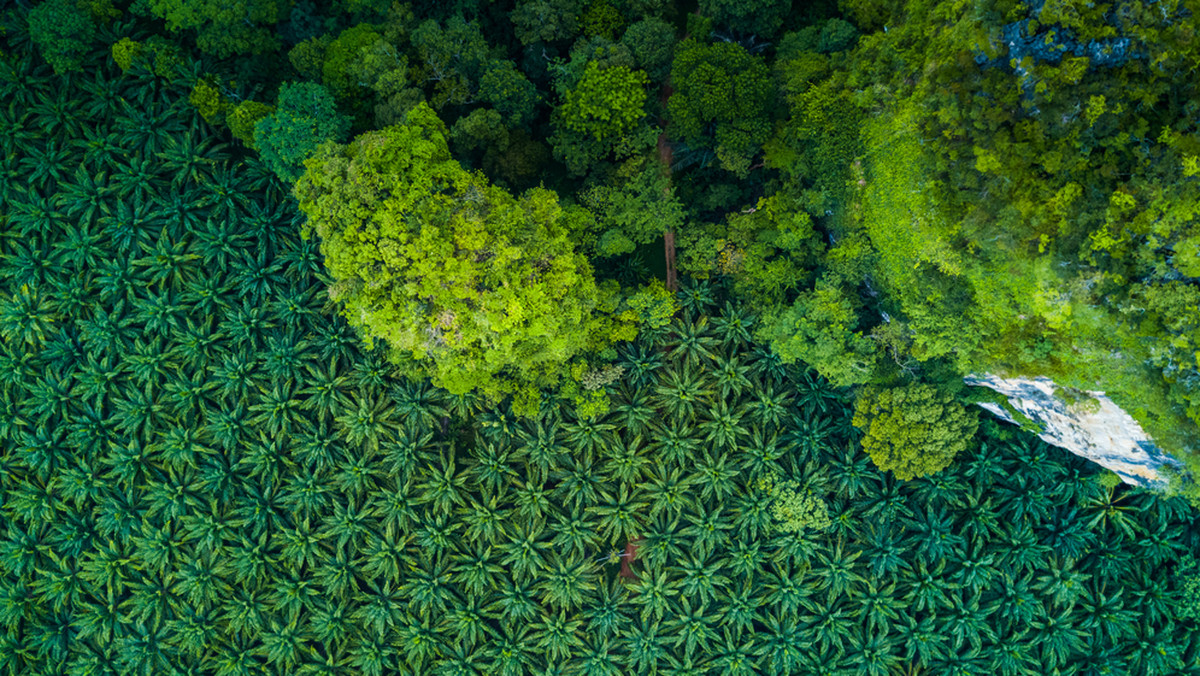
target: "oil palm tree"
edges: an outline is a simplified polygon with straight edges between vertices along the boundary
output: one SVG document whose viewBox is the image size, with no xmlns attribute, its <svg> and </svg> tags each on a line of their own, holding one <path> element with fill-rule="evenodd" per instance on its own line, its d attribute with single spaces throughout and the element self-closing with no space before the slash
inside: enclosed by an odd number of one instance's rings
<svg viewBox="0 0 1200 676">
<path fill-rule="evenodd" d="M 696 480 L 691 472 L 685 472 L 681 467 L 667 467 L 659 465 L 640 486 L 642 494 L 648 502 L 651 518 L 656 518 L 663 513 L 669 518 L 677 519 L 684 510 L 697 508 L 691 487 Z"/>
<path fill-rule="evenodd" d="M 651 426 L 658 415 L 654 403 L 654 399 L 645 389 L 634 389 L 623 382 L 618 388 L 615 400 L 617 404 L 612 409 L 612 420 L 621 427 L 628 430 L 633 434 L 648 435 Z"/>
<path fill-rule="evenodd" d="M 729 399 L 738 397 L 745 391 L 752 388 L 748 370 L 741 362 L 735 353 L 733 356 L 717 355 L 714 363 L 715 385 L 722 398 Z"/>
<path fill-rule="evenodd" d="M 618 349 L 618 365 L 624 368 L 626 380 L 633 386 L 640 389 L 649 385 L 656 379 L 658 370 L 662 368 L 664 364 L 661 352 L 648 345 L 643 340 L 632 343 L 622 344 Z"/>
<path fill-rule="evenodd" d="M 563 463 L 560 469 L 554 472 L 551 477 L 557 483 L 552 496 L 562 505 L 574 510 L 582 509 L 584 505 L 593 505 L 611 499 L 614 487 L 606 474 L 601 471 L 599 464 L 589 452 L 572 458 L 569 463 Z"/>
<path fill-rule="evenodd" d="M 909 542 L 927 563 L 945 559 L 958 559 L 966 542 L 954 526 L 952 517 L 942 510 L 929 505 L 926 509 L 917 510 L 911 523 L 911 534 Z"/>
<path fill-rule="evenodd" d="M 698 430 L 705 435 L 704 440 L 717 447 L 731 450 L 739 446 L 746 431 L 741 424 L 747 410 L 743 407 L 732 406 L 724 399 L 716 399 L 705 413 L 706 418 L 698 426 Z"/>
<path fill-rule="evenodd" d="M 656 423 L 647 435 L 653 440 L 649 448 L 652 453 L 666 462 L 680 466 L 684 465 L 699 452 L 701 445 L 700 439 L 696 438 L 690 426 L 684 425 L 678 425 L 669 422 L 660 424 Z"/>
<path fill-rule="evenodd" d="M 598 581 L 592 602 L 583 607 L 580 618 L 586 620 L 588 633 L 606 639 L 612 639 L 625 632 L 632 621 L 630 613 L 633 609 L 630 591 L 619 576 Z"/>
<path fill-rule="evenodd" d="M 572 419 L 568 418 L 561 426 L 564 443 L 575 453 L 587 453 L 598 452 L 618 442 L 616 431 L 617 425 L 596 418 L 578 419 Z"/>
<path fill-rule="evenodd" d="M 535 661 L 535 653 L 531 650 L 532 646 L 528 636 L 532 630 L 527 626 L 520 626 L 501 636 L 485 650 L 485 658 L 491 661 L 483 670 L 484 673 L 493 674 L 500 676 L 522 676 L 531 670 Z"/>
<path fill-rule="evenodd" d="M 394 406 L 386 398 L 365 393 L 347 397 L 347 402 L 335 419 L 344 438 L 352 445 L 360 445 L 373 452 L 378 452 L 381 445 L 385 445 L 392 441 L 399 424 Z"/>
<path fill-rule="evenodd" d="M 715 629 L 715 618 L 704 602 L 694 604 L 687 596 L 679 596 L 670 603 L 672 611 L 663 624 L 663 631 L 673 642 L 677 650 L 682 648 L 684 659 L 690 659 L 698 648 L 702 650 L 715 643 L 718 639 Z"/>
<path fill-rule="evenodd" d="M 453 581 L 461 587 L 466 593 L 466 597 L 470 599 L 478 599 L 496 589 L 499 585 L 499 579 L 506 572 L 493 554 L 493 548 L 489 545 L 476 544 L 473 548 L 467 550 L 464 556 L 456 558 L 456 564 L 453 570 Z"/>
<path fill-rule="evenodd" d="M 544 528 L 542 523 L 536 521 L 528 525 L 518 521 L 511 526 L 506 540 L 496 546 L 502 556 L 501 563 L 512 570 L 517 579 L 531 578 L 547 565 L 547 554 L 555 545 L 542 539 Z"/>
<path fill-rule="evenodd" d="M 693 483 L 701 488 L 701 498 L 706 501 L 710 500 L 723 501 L 735 491 L 737 487 L 735 480 L 739 474 L 737 467 L 731 460 L 728 454 L 717 452 L 706 452 L 703 456 L 694 459 L 693 475 L 695 479 Z"/>
<path fill-rule="evenodd" d="M 740 467 L 750 480 L 765 476 L 780 475 L 784 473 L 780 460 L 785 454 L 784 448 L 780 445 L 778 436 L 774 431 L 764 432 L 757 424 L 750 429 L 749 438 L 739 449 L 737 456 L 740 460 Z"/>
<path fill-rule="evenodd" d="M 806 606 L 807 612 L 800 614 L 800 621 L 806 626 L 810 646 L 814 645 L 825 651 L 844 651 L 858 630 L 858 620 L 844 604 L 813 604 L 811 608 Z"/>
<path fill-rule="evenodd" d="M 751 400 L 748 406 L 748 413 L 756 424 L 766 429 L 775 429 L 783 425 L 788 418 L 792 399 L 787 390 L 769 381 L 759 387 L 753 388 Z"/>
<path fill-rule="evenodd" d="M 608 500 L 587 508 L 598 520 L 598 527 L 601 538 L 607 537 L 612 544 L 631 540 L 637 537 L 644 528 L 647 503 L 638 499 L 624 483 L 619 491 L 611 493 Z"/>
<path fill-rule="evenodd" d="M 866 562 L 871 570 L 873 577 L 878 578 L 894 574 L 910 566 L 909 547 L 904 541 L 902 528 L 896 528 L 891 521 L 869 523 L 866 528 L 865 548 Z"/>
<path fill-rule="evenodd" d="M 1139 506 L 1126 500 L 1130 494 L 1123 485 L 1103 487 L 1096 493 L 1083 501 L 1084 516 L 1087 526 L 1103 534 L 1107 534 L 1111 531 L 1131 540 L 1136 539 L 1145 531 L 1137 517 Z"/>
<path fill-rule="evenodd" d="M 715 357 L 714 351 L 719 343 L 718 339 L 712 335 L 711 328 L 708 323 L 708 317 L 701 315 L 698 319 L 691 321 L 679 318 L 672 321 L 671 332 L 666 345 L 668 358 L 692 365 L 706 365 Z"/>
<path fill-rule="evenodd" d="M 570 454 L 569 448 L 559 439 L 557 430 L 551 425 L 547 425 L 539 419 L 531 425 L 532 429 L 521 427 L 516 428 L 516 434 L 521 443 L 514 456 L 525 460 L 533 474 L 543 478 L 548 477 L 551 469 L 560 464 L 562 458 Z M 590 475 L 591 464 L 590 458 L 581 464 L 577 462 L 575 470 Z"/>
<path fill-rule="evenodd" d="M 30 346 L 40 345 L 52 334 L 57 308 L 52 300 L 39 292 L 37 288 L 24 285 L 20 290 L 4 299 L 0 299 L 0 335 L 9 341 Z"/>
<path fill-rule="evenodd" d="M 686 278 L 682 281 L 677 297 L 680 307 L 687 312 L 696 316 L 704 316 L 712 308 L 716 306 L 714 290 L 709 280 Z"/>
<path fill-rule="evenodd" d="M 565 509 L 555 515 L 549 526 L 549 530 L 554 534 L 552 541 L 555 551 L 562 555 L 571 555 L 584 556 L 599 549 L 600 543 L 600 536 L 597 530 L 598 522 L 592 515 L 581 508 L 571 509 Z"/>
<path fill-rule="evenodd" d="M 1097 535 L 1089 529 L 1075 507 L 1058 509 L 1050 522 L 1043 525 L 1042 542 L 1064 557 L 1075 558 L 1081 558 L 1094 547 L 1098 540 Z"/>
<path fill-rule="evenodd" d="M 531 625 L 532 633 L 529 639 L 538 652 L 552 659 L 561 660 L 569 658 L 573 650 L 583 645 L 579 633 L 583 620 L 568 620 L 566 611 L 560 611 L 557 615 L 547 613 L 543 614 L 539 621 Z"/>
<path fill-rule="evenodd" d="M 1040 658 L 1040 664 L 1051 669 L 1070 664 L 1072 660 L 1085 653 L 1088 647 L 1087 634 L 1080 628 L 1073 614 L 1074 610 L 1070 607 L 1063 607 L 1057 612 L 1035 620 L 1031 624 L 1030 638 Z"/>
<path fill-rule="evenodd" d="M 659 620 L 651 621 L 642 619 L 632 621 L 632 627 L 624 632 L 618 644 L 628 657 L 631 666 L 640 674 L 656 674 L 659 664 L 665 659 L 671 648 L 665 641 L 661 633 L 661 624 Z"/>
<path fill-rule="evenodd" d="M 685 363 L 679 367 L 669 369 L 661 374 L 655 387 L 653 401 L 656 407 L 668 414 L 678 424 L 686 424 L 693 420 L 698 406 L 703 406 L 713 393 L 708 380 L 703 370 Z"/>
<path fill-rule="evenodd" d="M 640 485 L 649 475 L 651 471 L 652 460 L 640 434 L 627 439 L 619 439 L 604 449 L 603 472 L 614 480 L 621 482 L 622 486 Z"/>
<path fill-rule="evenodd" d="M 522 638 L 528 630 L 530 622 L 539 616 L 542 609 L 537 602 L 537 596 L 532 580 L 500 577 L 500 586 L 485 609 L 487 617 L 499 621 L 510 639 Z"/>
<path fill-rule="evenodd" d="M 443 634 L 450 640 L 452 645 L 470 652 L 477 652 L 476 647 L 483 643 L 493 640 L 498 634 L 485 617 L 480 598 L 469 594 L 463 601 L 455 606 L 445 615 L 439 628 Z"/>
<path fill-rule="evenodd" d="M 683 537 L 688 538 L 695 554 L 705 556 L 724 548 L 728 541 L 733 527 L 729 514 L 718 503 L 710 507 L 705 502 L 698 502 L 692 510 L 684 511 L 684 517 L 688 524 L 679 532 Z"/>
<path fill-rule="evenodd" d="M 464 506 L 467 501 L 467 483 L 470 475 L 458 470 L 454 448 L 451 446 L 437 463 L 426 466 L 422 472 L 422 481 L 416 485 L 419 503 L 430 505 L 435 512 L 442 516 L 449 516 L 455 508 Z"/>
<path fill-rule="evenodd" d="M 674 567 L 680 576 L 680 589 L 685 598 L 695 599 L 704 604 L 711 603 L 719 607 L 719 601 L 723 599 L 731 580 L 722 573 L 719 560 L 701 550 L 700 554 L 694 554 L 676 563 Z"/>
<path fill-rule="evenodd" d="M 476 544 L 486 543 L 492 545 L 500 543 L 506 538 L 509 520 L 511 516 L 512 509 L 506 506 L 508 502 L 498 495 L 480 495 L 478 500 L 470 497 L 470 503 L 461 514 L 466 525 L 464 536 L 469 540 Z"/>
</svg>

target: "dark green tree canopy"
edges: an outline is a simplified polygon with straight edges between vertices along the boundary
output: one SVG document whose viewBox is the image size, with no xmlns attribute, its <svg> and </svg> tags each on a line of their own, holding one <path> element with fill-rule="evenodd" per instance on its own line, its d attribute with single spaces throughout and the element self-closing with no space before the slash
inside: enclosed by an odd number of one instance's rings
<svg viewBox="0 0 1200 676">
<path fill-rule="evenodd" d="M 350 119 L 337 109 L 334 99 L 325 87 L 316 83 L 301 82 L 286 84 L 281 88 L 274 112 L 260 119 L 255 125 L 254 142 L 258 147 L 264 162 L 284 180 L 290 182 L 297 180 L 302 173 L 304 160 L 313 154 L 320 145 L 328 141 L 343 142 L 350 129 Z"/>
<path fill-rule="evenodd" d="M 30 38 L 57 74 L 83 70 L 83 60 L 96 37 L 96 27 L 92 16 L 72 0 L 48 0 L 31 9 L 28 17 Z"/>
<path fill-rule="evenodd" d="M 135 3 L 135 7 L 144 6 L 153 16 L 163 19 L 172 31 L 196 31 L 196 44 L 202 51 L 221 57 L 237 54 L 258 54 L 276 49 L 279 43 L 272 29 L 275 24 L 285 19 L 293 4 L 292 0 L 246 0 L 235 2 L 220 0 L 146 0 L 146 3 Z"/>
<path fill-rule="evenodd" d="M 724 168 L 742 175 L 746 173 L 754 156 L 771 134 L 770 109 L 774 95 L 768 69 L 763 58 L 748 53 L 740 44 L 728 42 L 707 43 L 689 38 L 678 45 L 671 71 L 671 80 L 674 91 L 668 103 L 671 136 L 694 148 L 711 149 Z"/>
</svg>

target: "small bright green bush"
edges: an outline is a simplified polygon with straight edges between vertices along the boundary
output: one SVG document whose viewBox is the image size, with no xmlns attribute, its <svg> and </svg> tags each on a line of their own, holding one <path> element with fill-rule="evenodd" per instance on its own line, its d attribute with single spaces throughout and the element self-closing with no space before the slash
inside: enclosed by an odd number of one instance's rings
<svg viewBox="0 0 1200 676">
<path fill-rule="evenodd" d="M 111 52 L 114 61 L 123 72 L 129 70 L 136 59 L 140 58 L 144 51 L 142 43 L 128 38 L 123 38 L 112 45 Z"/>
<path fill-rule="evenodd" d="M 758 481 L 756 487 L 770 496 L 770 513 L 773 519 L 773 527 L 782 532 L 795 533 L 807 530 L 827 530 L 832 524 L 826 503 L 810 489 L 803 488 L 800 483 L 794 480 L 786 480 L 775 473 L 761 477 Z"/>
<path fill-rule="evenodd" d="M 674 293 L 670 292 L 660 279 L 653 279 L 628 300 L 628 305 L 637 313 L 640 323 L 651 328 L 660 328 L 668 325 L 678 309 L 678 304 Z"/>
<path fill-rule="evenodd" d="M 259 149 L 254 139 L 255 128 L 258 122 L 274 112 L 274 107 L 258 101 L 245 100 L 230 108 L 226 116 L 226 122 L 233 136 L 249 147 L 254 150 Z"/>
<path fill-rule="evenodd" d="M 214 82 L 209 79 L 202 79 L 197 81 L 188 97 L 189 102 L 196 107 L 201 116 L 210 124 L 217 126 L 224 125 L 226 112 L 230 109 L 230 103 Z"/>
</svg>

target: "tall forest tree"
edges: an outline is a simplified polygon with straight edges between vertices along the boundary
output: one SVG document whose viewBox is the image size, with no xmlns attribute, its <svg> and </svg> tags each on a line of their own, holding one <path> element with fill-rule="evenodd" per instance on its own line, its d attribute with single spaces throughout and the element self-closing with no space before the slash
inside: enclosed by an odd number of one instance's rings
<svg viewBox="0 0 1200 676">
<path fill-rule="evenodd" d="M 637 332 L 631 318 L 613 316 L 619 302 L 616 284 L 598 284 L 587 261 L 575 251 L 574 238 L 591 217 L 582 209 L 561 204 L 553 192 L 536 188 L 516 197 L 451 159 L 445 127 L 430 107 L 422 103 L 408 113 L 405 123 L 361 135 L 348 145 L 325 145 L 309 163 L 294 191 L 309 219 L 308 229 L 318 235 L 333 284 L 329 292 L 366 340 L 385 344 L 397 365 L 412 375 L 429 375 L 435 384 L 459 395 L 474 390 L 493 397 L 514 393 L 525 405 L 536 400 L 537 388 L 555 386 L 568 361 L 582 352 L 603 350 L 615 339 L 630 339 Z"/>
</svg>

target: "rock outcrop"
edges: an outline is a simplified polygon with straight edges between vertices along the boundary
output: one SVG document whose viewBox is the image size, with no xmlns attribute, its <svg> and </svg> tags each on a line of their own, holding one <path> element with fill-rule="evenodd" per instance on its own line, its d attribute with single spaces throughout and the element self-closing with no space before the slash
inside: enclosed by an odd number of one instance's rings
<svg viewBox="0 0 1200 676">
<path fill-rule="evenodd" d="M 1070 404 L 1055 394 L 1055 384 L 1049 378 L 1003 378 L 992 375 L 973 375 L 965 379 L 966 384 L 987 387 L 1006 397 L 1013 408 L 1029 418 L 1041 429 L 1040 438 L 1053 445 L 1061 447 L 1107 468 L 1119 475 L 1128 484 L 1163 487 L 1167 481 L 1163 469 L 1181 466 L 1179 462 L 1158 448 L 1134 419 L 1101 392 L 1086 392 L 1093 399 L 1083 404 Z M 980 403 L 982 407 L 1006 421 L 1016 423 L 1009 411 L 996 403 Z"/>
</svg>

